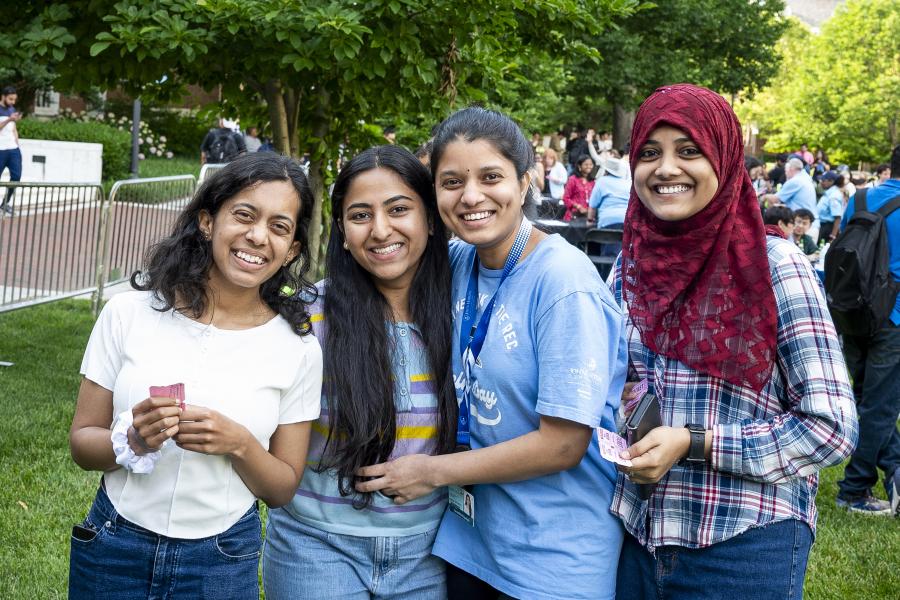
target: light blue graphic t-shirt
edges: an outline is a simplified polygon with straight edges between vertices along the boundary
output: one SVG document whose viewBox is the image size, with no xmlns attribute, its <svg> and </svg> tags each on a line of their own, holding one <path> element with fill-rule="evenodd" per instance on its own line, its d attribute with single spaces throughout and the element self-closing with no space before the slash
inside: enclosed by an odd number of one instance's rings
<svg viewBox="0 0 900 600">
<path fill-rule="evenodd" d="M 499 290 L 483 349 L 475 366 L 471 418 L 471 447 L 475 449 L 503 442 L 537 430 L 542 415 L 615 430 L 613 415 L 620 401 L 627 365 L 623 315 L 587 257 L 555 234 L 542 241 L 512 272 Z M 520 482 L 473 486 L 476 525 L 472 527 L 451 511 L 444 514 L 433 553 L 515 598 L 542 599 L 558 598 L 595 599 L 614 598 L 616 569 L 623 537 L 622 523 L 609 512 L 616 476 L 613 465 L 601 458 L 595 438 L 582 462 L 570 470 Z M 451 262 L 453 270 L 454 328 L 453 368 L 458 400 L 464 385 L 458 332 L 475 249 L 470 244 L 451 243 Z M 479 310 L 477 319 L 497 287 L 502 271 L 481 268 L 478 279 Z"/>
</svg>

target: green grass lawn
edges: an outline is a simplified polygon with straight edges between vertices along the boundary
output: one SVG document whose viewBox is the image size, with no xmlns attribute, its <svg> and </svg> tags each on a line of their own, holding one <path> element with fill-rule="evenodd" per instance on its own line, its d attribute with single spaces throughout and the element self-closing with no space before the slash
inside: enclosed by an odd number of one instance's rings
<svg viewBox="0 0 900 600">
<path fill-rule="evenodd" d="M 67 436 L 79 383 L 80 360 L 93 323 L 88 301 L 71 300 L 0 314 L 0 360 L 15 362 L 14 367 L 0 367 L 0 404 L 4 417 L 0 422 L 0 599 L 66 598 L 69 538 L 72 525 L 83 519 L 98 485 L 99 474 L 82 472 L 72 461 L 68 453 Z M 896 598 L 900 584 L 900 520 L 846 514 L 834 507 L 835 484 L 842 474 L 841 466 L 823 471 L 820 484 L 818 536 L 811 555 L 805 597 L 816 600 L 847 599 L 859 600 Z"/>
</svg>

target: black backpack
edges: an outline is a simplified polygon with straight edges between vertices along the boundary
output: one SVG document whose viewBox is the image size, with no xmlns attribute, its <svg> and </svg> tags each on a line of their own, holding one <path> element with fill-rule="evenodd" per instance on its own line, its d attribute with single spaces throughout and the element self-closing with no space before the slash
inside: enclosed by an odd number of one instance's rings
<svg viewBox="0 0 900 600">
<path fill-rule="evenodd" d="M 829 247 L 825 259 L 825 287 L 829 309 L 838 333 L 851 336 L 871 336 L 885 323 L 894 308 L 900 285 L 894 278 L 890 270 L 889 242 L 885 220 L 888 215 L 900 207 L 900 196 L 893 199 L 875 212 L 868 212 L 866 201 L 866 188 L 857 191 L 854 197 L 855 210 L 844 230 Z"/>
<path fill-rule="evenodd" d="M 236 134 L 228 130 L 219 130 L 216 133 L 210 145 L 210 150 L 207 162 L 214 163 L 228 163 L 239 155 L 239 148 L 234 137 Z"/>
</svg>

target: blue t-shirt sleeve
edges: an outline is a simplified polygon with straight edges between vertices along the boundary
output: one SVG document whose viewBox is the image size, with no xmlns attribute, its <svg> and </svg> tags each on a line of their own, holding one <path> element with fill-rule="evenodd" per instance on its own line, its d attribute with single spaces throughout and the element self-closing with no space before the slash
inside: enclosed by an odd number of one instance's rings
<svg viewBox="0 0 900 600">
<path fill-rule="evenodd" d="M 536 327 L 539 387 L 536 411 L 542 415 L 556 417 L 592 426 L 600 425 L 606 407 L 617 408 L 625 381 L 627 361 L 626 347 L 623 334 L 624 319 L 620 310 L 599 292 L 576 291 L 563 296 L 538 317 Z"/>
<path fill-rule="evenodd" d="M 601 203 L 602 193 L 602 186 L 598 179 L 595 184 L 589 198 L 589 206 L 592 208 L 598 208 Z"/>
</svg>

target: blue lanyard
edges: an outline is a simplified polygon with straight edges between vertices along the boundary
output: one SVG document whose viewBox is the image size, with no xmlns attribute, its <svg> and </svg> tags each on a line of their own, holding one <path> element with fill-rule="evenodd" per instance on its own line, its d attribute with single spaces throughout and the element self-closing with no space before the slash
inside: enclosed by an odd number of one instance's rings
<svg viewBox="0 0 900 600">
<path fill-rule="evenodd" d="M 483 346 L 496 299 L 500 287 L 518 262 L 530 237 L 532 226 L 527 219 L 523 218 L 515 239 L 507 257 L 497 289 L 485 308 L 477 326 L 474 325 L 478 304 L 478 283 L 479 263 L 477 252 L 475 254 L 467 288 L 460 329 L 460 344 L 465 382 L 462 401 L 459 406 L 457 436 L 457 445 L 470 446 L 470 411 L 473 380 L 472 371 Z"/>
</svg>

